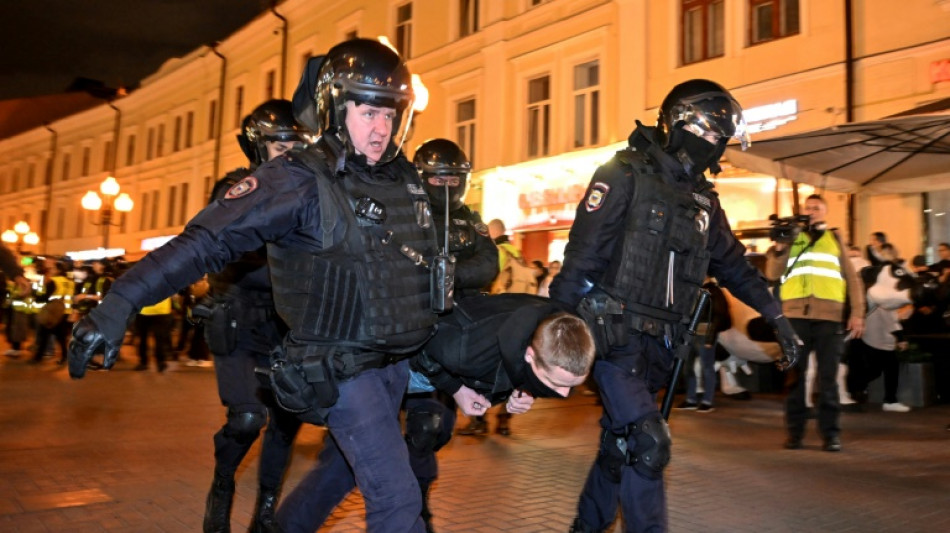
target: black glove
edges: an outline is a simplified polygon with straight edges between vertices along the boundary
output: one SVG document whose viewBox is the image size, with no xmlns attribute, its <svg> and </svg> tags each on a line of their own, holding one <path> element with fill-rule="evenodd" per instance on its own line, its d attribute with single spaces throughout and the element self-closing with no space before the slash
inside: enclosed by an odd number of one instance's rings
<svg viewBox="0 0 950 533">
<path fill-rule="evenodd" d="M 794 366 L 800 357 L 803 346 L 803 343 L 797 335 L 788 319 L 783 315 L 779 315 L 769 321 L 775 332 L 776 337 L 783 353 L 783 357 L 775 362 L 779 369 L 784 371 Z"/>
<path fill-rule="evenodd" d="M 70 376 L 75 379 L 82 378 L 90 361 L 97 352 L 104 353 L 103 367 L 110 370 L 117 359 L 129 322 L 133 316 L 134 307 L 126 300 L 116 295 L 107 295 L 96 308 L 74 326 L 72 334 L 73 338 L 68 348 L 68 363 Z"/>
</svg>

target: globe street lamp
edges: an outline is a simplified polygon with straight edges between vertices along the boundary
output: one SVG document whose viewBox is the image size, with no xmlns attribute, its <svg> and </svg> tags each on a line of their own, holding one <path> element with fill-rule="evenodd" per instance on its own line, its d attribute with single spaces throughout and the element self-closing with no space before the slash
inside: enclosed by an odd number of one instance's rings
<svg viewBox="0 0 950 533">
<path fill-rule="evenodd" d="M 108 176 L 100 185 L 100 191 L 102 197 L 94 191 L 87 191 L 80 202 L 84 209 L 91 211 L 100 211 L 100 220 L 92 223 L 103 226 L 103 249 L 109 249 L 109 240 L 110 226 L 119 224 L 112 221 L 115 211 L 126 213 L 132 211 L 134 203 L 127 193 L 119 193 L 120 187 L 114 177 Z"/>
<path fill-rule="evenodd" d="M 37 234 L 31 231 L 29 224 L 24 221 L 20 221 L 15 224 L 13 230 L 9 229 L 3 232 L 0 238 L 4 242 L 16 245 L 16 250 L 18 255 L 22 255 L 23 244 L 34 246 L 39 243 L 39 238 Z"/>
</svg>

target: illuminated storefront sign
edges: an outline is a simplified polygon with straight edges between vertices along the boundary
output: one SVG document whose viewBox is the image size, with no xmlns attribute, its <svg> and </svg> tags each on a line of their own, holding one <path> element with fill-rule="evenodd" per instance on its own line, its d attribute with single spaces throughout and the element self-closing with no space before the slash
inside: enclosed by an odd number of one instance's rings
<svg viewBox="0 0 950 533">
<path fill-rule="evenodd" d="M 748 125 L 749 132 L 754 133 L 771 130 L 797 119 L 797 99 L 790 99 L 781 102 L 748 108 L 743 110 L 743 115 Z"/>
<path fill-rule="evenodd" d="M 99 248 L 95 249 L 76 251 L 68 251 L 64 254 L 73 260 L 80 260 L 85 261 L 113 257 L 123 256 L 127 252 L 122 248 L 111 248 L 107 249 Z"/>
</svg>

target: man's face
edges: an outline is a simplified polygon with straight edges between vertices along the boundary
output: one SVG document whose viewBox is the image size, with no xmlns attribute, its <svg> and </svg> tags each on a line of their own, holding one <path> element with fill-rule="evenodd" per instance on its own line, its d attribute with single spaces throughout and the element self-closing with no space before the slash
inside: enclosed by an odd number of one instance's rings
<svg viewBox="0 0 950 533">
<path fill-rule="evenodd" d="M 292 149 L 294 145 L 294 141 L 265 141 L 264 144 L 267 151 L 267 160 L 269 161 L 287 152 Z"/>
<path fill-rule="evenodd" d="M 570 392 L 571 388 L 581 384 L 586 380 L 586 375 L 582 376 L 578 376 L 560 367 L 553 366 L 549 369 L 542 368 L 538 365 L 536 360 L 537 356 L 530 345 L 525 352 L 525 359 L 538 379 L 548 387 L 563 397 L 567 397 Z"/>
<path fill-rule="evenodd" d="M 387 148 L 391 138 L 396 112 L 394 108 L 379 107 L 363 104 L 359 104 L 349 100 L 345 104 L 347 109 L 345 123 L 349 137 L 356 152 L 365 156 L 369 165 L 375 165 L 382 157 Z"/>
<path fill-rule="evenodd" d="M 804 205 L 804 214 L 808 215 L 811 224 L 817 224 L 825 221 L 825 217 L 827 213 L 827 208 L 823 201 L 815 199 L 807 199 Z"/>
<path fill-rule="evenodd" d="M 938 245 L 938 254 L 940 258 L 946 260 L 950 260 L 950 247 L 943 245 Z"/>
</svg>

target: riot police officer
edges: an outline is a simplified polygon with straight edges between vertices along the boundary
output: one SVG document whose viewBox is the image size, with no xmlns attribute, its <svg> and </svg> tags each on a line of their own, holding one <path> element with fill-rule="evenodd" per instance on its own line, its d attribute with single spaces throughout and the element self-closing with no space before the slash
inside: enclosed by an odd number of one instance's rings
<svg viewBox="0 0 950 533">
<path fill-rule="evenodd" d="M 227 422 L 214 436 L 215 454 L 214 478 L 206 502 L 204 533 L 230 532 L 230 512 L 235 489 L 234 477 L 236 470 L 265 425 L 266 429 L 260 455 L 258 497 L 251 529 L 252 533 L 268 533 L 278 531 L 275 514 L 277 497 L 292 449 L 292 444 L 301 423 L 295 415 L 278 407 L 269 388 L 255 373 L 255 367 L 268 367 L 270 351 L 280 343 L 287 329 L 274 308 L 265 247 L 246 253 L 217 273 L 209 276 L 213 306 L 196 306 L 192 315 L 206 313 L 205 338 L 214 357 L 219 396 L 227 411 Z M 239 168 L 229 173 L 215 184 L 210 201 L 223 199 L 228 190 L 252 173 L 258 166 L 287 152 L 302 140 L 302 128 L 295 122 L 291 102 L 287 100 L 269 100 L 256 108 L 244 119 L 238 141 L 250 164 L 250 168 Z"/>
<path fill-rule="evenodd" d="M 410 72 L 401 56 L 375 40 L 353 39 L 334 46 L 316 68 L 308 68 L 301 84 L 310 113 L 294 112 L 296 119 L 321 137 L 312 147 L 264 163 L 193 218 L 181 234 L 144 258 L 116 282 L 102 304 L 76 326 L 70 361 L 70 375 L 79 379 L 95 349 L 104 345 L 106 366 L 113 365 L 128 315 L 145 304 L 171 294 L 209 272 L 219 271 L 242 254 L 266 245 L 276 311 L 290 329 L 280 351 L 272 355 L 271 378 L 276 399 L 306 422 L 325 424 L 332 438 L 333 462 L 352 472 L 366 502 L 368 532 L 424 532 L 419 489 L 411 470 L 397 415 L 408 380 L 408 357 L 431 336 L 437 315 L 432 312 L 427 259 L 436 253 L 431 207 L 418 175 L 400 149 L 410 122 L 413 98 Z"/>
<path fill-rule="evenodd" d="M 561 272 L 551 283 L 550 296 L 586 316 L 601 319 L 590 325 L 601 344 L 593 375 L 601 392 L 604 407 L 601 446 L 582 493 L 572 532 L 604 531 L 614 519 L 620 503 L 628 531 L 665 531 L 667 526 L 663 471 L 670 458 L 670 434 L 665 421 L 657 409 L 655 395 L 668 381 L 673 362 L 672 346 L 687 339 L 683 332 L 705 277 L 712 274 L 739 299 L 758 310 L 776 328 L 788 365 L 797 357 L 798 340 L 759 273 L 743 259 L 744 248 L 733 235 L 712 184 L 705 178 L 704 171 L 720 172 L 718 162 L 730 138 L 739 139 L 744 149 L 748 143 L 741 107 L 724 87 L 707 80 L 691 80 L 675 86 L 662 103 L 655 128 L 637 123 L 627 146 L 596 171 L 576 212 Z"/>
</svg>

